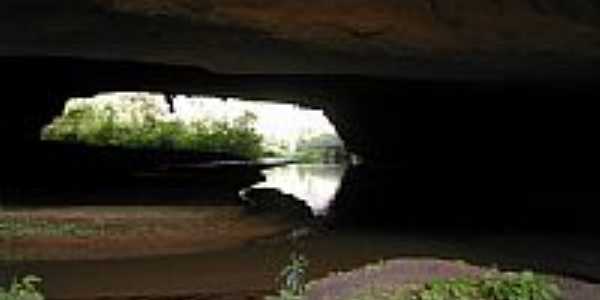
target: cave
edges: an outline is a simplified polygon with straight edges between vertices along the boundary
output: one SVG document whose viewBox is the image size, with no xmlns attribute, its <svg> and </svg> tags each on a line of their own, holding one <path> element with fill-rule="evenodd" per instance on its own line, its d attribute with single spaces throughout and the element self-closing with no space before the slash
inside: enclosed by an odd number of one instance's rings
<svg viewBox="0 0 600 300">
<path fill-rule="evenodd" d="M 388 232 L 427 232 L 448 236 L 533 233 L 548 237 L 570 235 L 597 247 L 599 193 L 597 189 L 600 148 L 596 141 L 598 122 L 595 105 L 600 77 L 600 6 L 593 0 L 565 1 L 490 0 L 486 1 L 306 1 L 303 6 L 291 1 L 201 1 L 195 5 L 183 0 L 153 1 L 26 1 L 10 0 L 0 4 L 0 64 L 4 77 L 0 132 L 4 138 L 0 180 L 1 195 L 76 186 L 81 187 L 104 176 L 104 186 L 130 185 L 124 168 L 109 166 L 101 172 L 74 159 L 65 175 L 45 143 L 39 140 L 40 129 L 61 112 L 67 99 L 114 91 L 144 91 L 166 95 L 202 95 L 292 104 L 324 111 L 349 151 L 362 162 L 347 168 L 330 210 L 329 226 Z M 545 265 L 539 269 L 569 274 L 595 282 L 600 279 L 597 267 Z M 259 170 L 253 168 L 243 176 L 223 175 L 238 190 L 260 180 Z M 507 258 L 506 266 L 535 266 L 534 260 L 514 262 Z M 598 254 L 585 253 L 585 259 L 593 260 Z"/>
<path fill-rule="evenodd" d="M 555 80 L 426 80 L 381 78 L 353 75 L 235 75 L 217 74 L 195 67 L 68 58 L 3 58 L 4 70 L 12 76 L 4 91 L 6 99 L 15 99 L 4 104 L 8 114 L 3 118 L 2 126 L 7 145 L 3 165 L 5 182 L 17 180 L 31 183 L 36 166 L 26 164 L 45 155 L 38 145 L 39 130 L 62 110 L 65 101 L 72 97 L 91 96 L 103 91 L 140 90 L 171 94 L 204 94 L 219 97 L 234 97 L 288 102 L 324 110 L 351 151 L 364 159 L 364 166 L 356 169 L 380 170 L 380 183 L 375 188 L 383 203 L 371 198 L 374 209 L 397 205 L 407 205 L 419 212 L 419 203 L 440 205 L 440 211 L 451 209 L 464 212 L 459 219 L 467 221 L 482 211 L 486 212 L 490 202 L 498 203 L 497 212 L 485 215 L 481 221 L 495 219 L 490 223 L 512 226 L 518 224 L 544 228 L 554 225 L 565 204 L 554 197 L 538 197 L 533 193 L 555 188 L 562 192 L 591 188 L 595 178 L 593 168 L 597 163 L 593 139 L 594 119 L 585 99 L 594 99 L 595 91 L 593 81 Z M 575 213 L 561 217 L 560 227 L 584 227 L 588 230 L 594 230 L 592 218 L 585 218 L 594 204 L 577 196 L 569 201 Z M 400 204 L 385 200 L 389 193 L 396 193 L 401 181 L 415 191 L 407 191 L 407 200 Z M 531 220 L 540 216 L 543 223 Z M 432 199 L 449 199 L 441 202 Z"/>
</svg>

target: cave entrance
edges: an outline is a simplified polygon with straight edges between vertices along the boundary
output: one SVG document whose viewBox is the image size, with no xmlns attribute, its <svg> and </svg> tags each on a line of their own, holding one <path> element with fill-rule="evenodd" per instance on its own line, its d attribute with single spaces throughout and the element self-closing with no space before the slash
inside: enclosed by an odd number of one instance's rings
<svg viewBox="0 0 600 300">
<path fill-rule="evenodd" d="M 321 163 L 341 163 L 348 157 L 344 145 L 333 126 L 321 110 L 309 109 L 291 104 L 198 96 L 165 96 L 161 94 L 121 92 L 122 93 L 105 93 L 89 98 L 74 98 L 67 101 L 63 113 L 42 129 L 41 139 L 45 141 L 93 146 L 176 151 L 189 151 L 205 153 L 225 153 L 242 158 L 250 159 L 279 158 L 300 162 Z"/>
<path fill-rule="evenodd" d="M 93 97 L 68 99 L 63 112 L 41 130 L 41 138 L 54 154 L 49 161 L 56 168 L 66 169 L 77 176 L 68 179 L 81 186 L 83 182 L 100 182 L 105 185 L 126 187 L 132 183 L 153 190 L 152 195 L 163 195 L 162 199 L 171 202 L 172 192 L 166 194 L 160 186 L 193 186 L 201 193 L 210 190 L 228 190 L 228 199 L 246 196 L 250 194 L 264 197 L 266 192 L 271 196 L 291 195 L 308 203 L 314 212 L 323 213 L 334 198 L 350 157 L 342 141 L 322 110 L 304 108 L 294 104 L 201 96 L 170 95 L 142 92 L 117 92 L 99 94 Z"/>
<path fill-rule="evenodd" d="M 41 186 L 23 188 L 23 193 L 0 203 L 0 219 L 10 218 L 11 224 L 0 227 L 0 235 L 6 235 L 9 246 L 0 248 L 0 256 L 8 257 L 7 273 L 0 272 L 0 285 L 20 272 L 44 273 L 30 270 L 19 260 L 88 260 L 112 258 L 126 259 L 141 256 L 163 256 L 221 251 L 239 248 L 241 254 L 247 242 L 265 239 L 294 230 L 299 225 L 315 221 L 314 212 L 322 212 L 337 190 L 348 155 L 342 142 L 322 110 L 307 109 L 293 104 L 183 95 L 168 97 L 161 94 L 121 92 L 99 94 L 93 97 L 68 99 L 62 113 L 40 130 L 41 142 L 37 143 L 27 177 L 30 182 Z M 147 269 L 134 267 L 129 271 L 103 278 L 102 284 L 114 290 L 113 277 L 122 276 L 120 281 L 145 273 Z M 20 244 L 11 242 L 24 234 L 32 243 Z M 185 278 L 194 277 L 198 269 L 190 269 Z M 59 284 L 51 283 L 50 287 L 62 291 Z M 250 266 L 243 273 L 253 272 L 255 266 Z M 63 246 L 77 243 L 82 247 Z M 224 258 L 215 263 L 227 263 Z M 40 241 L 48 244 L 39 248 Z"/>
</svg>

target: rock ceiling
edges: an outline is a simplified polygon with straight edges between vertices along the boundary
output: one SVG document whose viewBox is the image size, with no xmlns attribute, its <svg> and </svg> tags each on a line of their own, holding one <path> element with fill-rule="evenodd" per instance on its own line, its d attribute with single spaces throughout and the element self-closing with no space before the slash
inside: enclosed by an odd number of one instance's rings
<svg viewBox="0 0 600 300">
<path fill-rule="evenodd" d="M 340 73 L 423 77 L 501 74 L 506 71 L 544 73 L 548 70 L 559 72 L 574 66 L 585 66 L 600 59 L 600 3 L 593 0 L 331 0 L 204 0 L 4 0 L 0 6 L 0 55 L 67 56 L 155 62 L 196 66 L 220 73 Z"/>
</svg>

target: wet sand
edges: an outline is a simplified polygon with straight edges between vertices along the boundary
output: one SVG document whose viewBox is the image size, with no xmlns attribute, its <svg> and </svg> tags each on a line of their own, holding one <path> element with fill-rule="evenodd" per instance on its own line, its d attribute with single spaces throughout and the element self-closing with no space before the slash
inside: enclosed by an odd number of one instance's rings
<svg viewBox="0 0 600 300">
<path fill-rule="evenodd" d="M 239 246 L 248 241 L 272 236 L 291 229 L 291 224 L 274 215 L 257 217 L 246 213 L 241 206 L 196 206 L 174 207 L 163 206 L 157 207 L 125 206 L 115 207 L 70 207 L 0 212 L 0 220 L 5 222 L 14 221 L 36 224 L 48 224 L 60 228 L 67 224 L 77 228 L 64 234 L 58 233 L 49 234 L 38 228 L 26 235 L 8 237 L 0 235 L 0 255 L 4 257 L 31 260 L 63 260 L 118 259 L 134 257 L 199 253 L 229 248 Z"/>
<path fill-rule="evenodd" d="M 493 235 L 481 237 L 455 237 L 413 234 L 363 232 L 336 232 L 315 235 L 293 243 L 285 238 L 265 238 L 247 242 L 240 246 L 183 255 L 152 256 L 124 259 L 37 261 L 22 262 L 13 267 L 21 273 L 37 273 L 45 279 L 44 287 L 50 299 L 70 300 L 89 299 L 237 299 L 261 298 L 265 294 L 274 293 L 276 286 L 275 279 L 293 251 L 301 251 L 310 260 L 309 275 L 311 279 L 323 278 L 333 273 L 350 271 L 382 260 L 405 259 L 440 259 L 446 261 L 461 260 L 478 267 L 489 267 L 496 266 L 502 270 L 532 270 L 540 273 L 575 278 L 581 281 L 576 284 L 591 284 L 600 282 L 599 246 L 594 240 L 582 237 L 556 236 L 511 236 Z"/>
<path fill-rule="evenodd" d="M 600 283 L 600 243 L 595 236 L 576 235 L 518 234 L 435 234 L 420 232 L 341 230 L 324 231 L 303 227 L 301 239 L 293 239 L 289 233 L 299 225 L 272 214 L 251 215 L 240 206 L 185 206 L 179 207 L 149 206 L 73 207 L 31 209 L 1 212 L 0 219 L 18 218 L 58 223 L 65 222 L 89 226 L 99 226 L 105 231 L 87 236 L 32 236 L 4 239 L 0 251 L 3 255 L 19 253 L 11 262 L 1 262 L 0 283 L 5 284 L 16 274 L 36 274 L 44 278 L 44 290 L 50 300 L 130 300 L 155 299 L 162 300 L 185 299 L 261 299 L 264 295 L 274 293 L 277 287 L 275 280 L 293 252 L 302 252 L 310 260 L 309 279 L 325 278 L 334 273 L 352 271 L 383 260 L 465 262 L 476 267 L 486 268 L 495 266 L 503 270 L 529 270 L 565 278 L 564 283 L 573 291 L 584 285 L 583 291 L 597 291 L 596 283 Z M 424 278 L 434 277 L 440 274 L 433 272 L 418 275 Z"/>
</svg>

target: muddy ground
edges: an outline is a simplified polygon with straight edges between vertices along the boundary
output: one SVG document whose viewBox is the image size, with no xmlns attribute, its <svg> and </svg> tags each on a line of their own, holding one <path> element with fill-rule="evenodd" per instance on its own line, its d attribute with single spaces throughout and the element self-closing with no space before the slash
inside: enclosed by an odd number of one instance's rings
<svg viewBox="0 0 600 300">
<path fill-rule="evenodd" d="M 30 223 L 34 228 L 22 233 L 9 236 L 5 233 L 2 237 L 2 245 L 0 253 L 3 257 L 13 257 L 20 260 L 68 260 L 122 258 L 148 256 L 185 254 L 212 251 L 238 246 L 249 241 L 276 235 L 290 229 L 291 224 L 274 215 L 258 217 L 245 213 L 242 207 L 230 206 L 200 207 L 103 207 L 53 208 L 5 212 L 0 212 L 0 219 L 3 223 L 10 222 Z M 40 224 L 48 228 L 57 228 L 52 232 L 38 228 Z"/>
<path fill-rule="evenodd" d="M 2 255 L 20 254 L 10 263 L 4 262 L 0 278 L 3 282 L 14 274 L 36 274 L 44 278 L 43 288 L 50 300 L 164 300 L 187 299 L 258 299 L 277 290 L 276 279 L 280 271 L 289 261 L 289 254 L 301 251 L 309 260 L 309 278 L 325 285 L 314 294 L 315 299 L 332 292 L 343 296 L 348 286 L 358 286 L 378 282 L 398 281 L 402 283 L 459 275 L 465 270 L 456 267 L 456 261 L 465 261 L 475 272 L 492 267 L 508 270 L 531 270 L 559 278 L 562 288 L 570 294 L 568 300 L 593 300 L 600 292 L 597 285 L 600 281 L 600 244 L 595 237 L 572 235 L 493 234 L 477 235 L 442 235 L 387 231 L 348 231 L 316 232 L 309 229 L 307 234 L 292 242 L 288 234 L 294 225 L 273 215 L 249 215 L 237 206 L 203 207 L 70 207 L 2 212 L 3 220 L 13 219 L 42 220 L 57 224 L 76 224 L 81 228 L 99 228 L 103 230 L 89 232 L 84 230 L 82 235 L 27 235 L 3 240 Z M 388 260 L 381 273 L 365 275 L 363 266 Z M 349 279 L 351 284 L 339 283 L 339 278 Z M 350 272 L 342 277 L 337 272 Z"/>
</svg>

